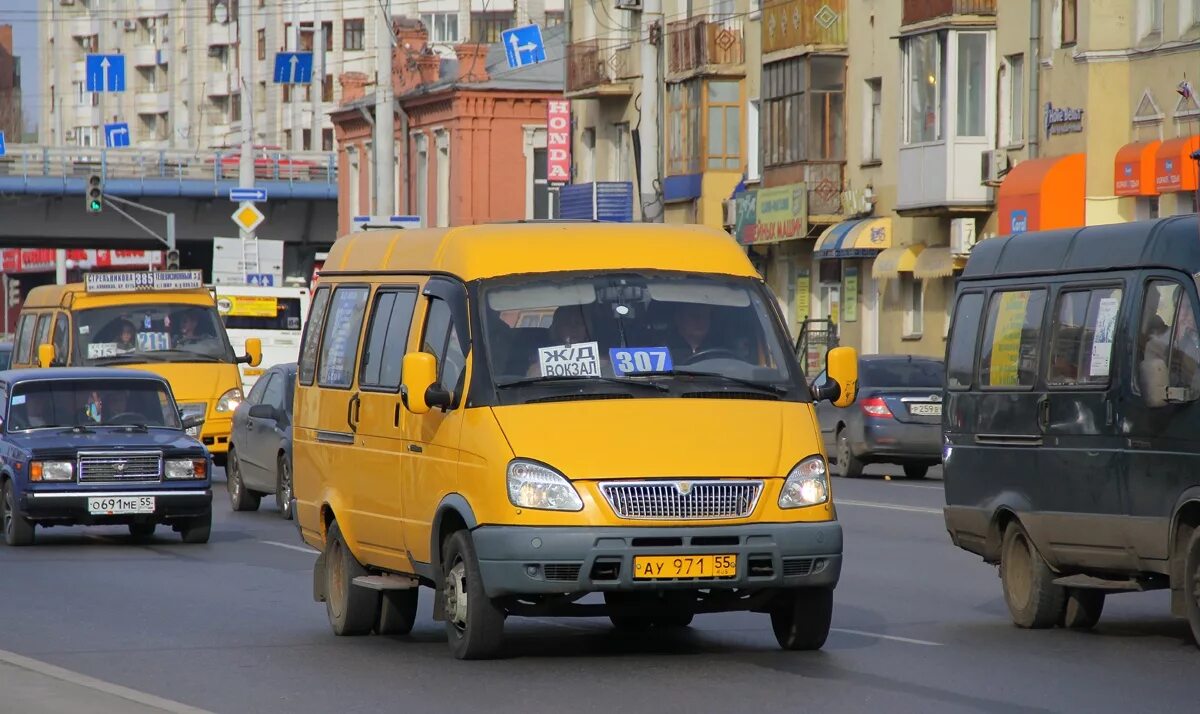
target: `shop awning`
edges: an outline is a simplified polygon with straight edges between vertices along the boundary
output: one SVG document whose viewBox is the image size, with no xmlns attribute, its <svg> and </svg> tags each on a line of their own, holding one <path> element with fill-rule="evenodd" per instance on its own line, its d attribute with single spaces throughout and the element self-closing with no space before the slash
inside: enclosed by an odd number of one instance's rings
<svg viewBox="0 0 1200 714">
<path fill-rule="evenodd" d="M 1155 156 L 1162 142 L 1157 140 L 1153 141 L 1129 143 L 1116 152 L 1114 168 L 1114 196 L 1147 196 L 1156 194 L 1155 183 Z"/>
<path fill-rule="evenodd" d="M 900 272 L 912 272 L 920 255 L 925 248 L 921 243 L 908 246 L 899 246 L 888 248 L 877 255 L 872 266 L 872 276 L 878 281 L 884 281 L 898 277 Z"/>
<path fill-rule="evenodd" d="M 927 248 L 918 255 L 912 270 L 914 278 L 922 280 L 940 279 L 951 276 L 956 270 L 960 270 L 965 267 L 966 259 L 962 257 L 955 257 L 948 246 Z"/>
<path fill-rule="evenodd" d="M 1037 230 L 1081 226 L 1085 224 L 1085 178 L 1086 158 L 1084 154 L 1073 154 L 1068 156 L 1033 159 L 1020 162 L 1008 174 L 1001 185 L 998 193 L 999 233 L 1005 235 Z"/>
<path fill-rule="evenodd" d="M 814 258 L 819 259 L 866 258 L 873 257 L 891 246 L 891 218 L 874 218 L 846 221 L 835 224 L 823 232 L 819 238 L 814 249 Z"/>
<path fill-rule="evenodd" d="M 1155 160 L 1155 188 L 1157 193 L 1165 193 L 1197 190 L 1197 162 L 1190 157 L 1192 153 L 1200 149 L 1200 134 L 1163 141 L 1156 151 Z"/>
</svg>

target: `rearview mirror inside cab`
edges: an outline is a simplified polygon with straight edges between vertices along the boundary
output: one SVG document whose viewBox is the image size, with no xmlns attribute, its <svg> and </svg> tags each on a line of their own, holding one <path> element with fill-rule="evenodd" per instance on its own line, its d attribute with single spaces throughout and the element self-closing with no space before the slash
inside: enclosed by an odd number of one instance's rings
<svg viewBox="0 0 1200 714">
<path fill-rule="evenodd" d="M 847 407 L 854 403 L 857 393 L 858 371 L 857 351 L 849 347 L 838 347 L 830 350 L 827 356 L 826 378 L 822 383 L 812 385 L 812 395 L 815 400 L 827 400 L 837 407 Z"/>
<path fill-rule="evenodd" d="M 52 344 L 46 343 L 38 346 L 38 357 L 39 367 L 46 368 L 53 366 L 55 358 L 55 350 Z"/>
<path fill-rule="evenodd" d="M 440 406 L 430 402 L 430 397 L 434 397 L 434 402 L 440 401 L 438 392 L 446 391 L 435 385 L 437 375 L 436 358 L 427 352 L 415 352 L 404 355 L 402 368 L 403 378 L 402 391 L 406 408 L 414 414 L 426 414 L 432 406 Z M 450 403 L 447 397 L 446 404 Z"/>
</svg>

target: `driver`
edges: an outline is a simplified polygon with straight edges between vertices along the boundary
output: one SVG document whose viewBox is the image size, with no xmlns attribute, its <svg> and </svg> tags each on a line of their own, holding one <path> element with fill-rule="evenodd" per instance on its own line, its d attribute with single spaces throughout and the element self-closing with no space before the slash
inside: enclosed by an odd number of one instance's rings
<svg viewBox="0 0 1200 714">
<path fill-rule="evenodd" d="M 200 332 L 199 328 L 200 322 L 198 316 L 194 311 L 188 310 L 181 315 L 179 319 L 180 326 L 178 334 L 175 339 L 176 346 L 196 345 L 205 341 L 209 338 Z"/>
<path fill-rule="evenodd" d="M 669 336 L 668 345 L 671 352 L 673 362 L 686 364 L 693 356 L 705 351 L 725 348 L 716 342 L 711 333 L 712 309 L 710 305 L 698 303 L 682 303 L 677 306 L 674 312 L 675 331 Z"/>
</svg>

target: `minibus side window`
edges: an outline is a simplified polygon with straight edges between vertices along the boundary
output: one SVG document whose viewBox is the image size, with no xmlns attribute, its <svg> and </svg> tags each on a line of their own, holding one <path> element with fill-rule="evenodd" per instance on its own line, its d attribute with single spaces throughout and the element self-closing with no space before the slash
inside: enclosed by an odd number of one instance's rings
<svg viewBox="0 0 1200 714">
<path fill-rule="evenodd" d="M 973 377 L 978 330 L 982 314 L 983 298 L 982 293 L 966 293 L 961 296 L 955 309 L 953 331 L 949 344 L 947 362 L 947 379 L 949 389 L 969 389 Z"/>
<path fill-rule="evenodd" d="M 53 341 L 55 352 L 56 364 L 64 365 L 67 363 L 69 352 L 69 318 L 64 312 L 58 315 L 54 324 L 54 334 Z"/>
<path fill-rule="evenodd" d="M 1033 386 L 1038 370 L 1040 347 L 1040 332 L 1043 320 L 1046 297 L 1045 289 L 996 291 L 992 294 L 981 348 L 980 371 L 980 386 L 998 388 L 1028 388 Z"/>
<path fill-rule="evenodd" d="M 51 329 L 51 322 L 53 318 L 53 313 L 45 313 L 40 316 L 38 323 L 36 332 L 37 336 L 34 346 L 34 356 L 36 359 L 37 349 L 41 345 L 49 342 Z"/>
<path fill-rule="evenodd" d="M 417 298 L 415 290 L 396 291 L 392 290 L 382 290 L 377 292 L 368 329 L 359 381 L 361 387 L 397 391 L 402 380 L 401 369 L 413 312 Z"/>
<path fill-rule="evenodd" d="M 297 376 L 300 383 L 307 386 L 313 383 L 316 370 L 316 360 L 319 344 L 319 336 L 323 328 L 325 314 L 330 291 L 327 287 L 321 287 L 316 292 L 314 296 L 310 315 L 304 331 Z"/>
<path fill-rule="evenodd" d="M 1197 368 L 1197 362 L 1200 358 L 1200 343 L 1197 336 L 1195 316 L 1190 302 L 1180 284 L 1173 281 L 1155 280 L 1147 285 L 1143 306 L 1138 348 L 1138 381 L 1147 404 L 1152 407 L 1161 406 L 1172 400 L 1168 390 L 1184 388 L 1191 391 L 1189 397 L 1200 395 L 1200 372 Z"/>
<path fill-rule="evenodd" d="M 1060 293 L 1051 328 L 1050 355 L 1047 365 L 1046 381 L 1049 386 L 1106 385 L 1109 381 L 1110 365 L 1122 292 L 1119 288 L 1107 287 L 1088 290 L 1067 290 Z"/>
<path fill-rule="evenodd" d="M 323 331 L 318 372 L 318 385 L 322 387 L 349 388 L 353 383 L 361 326 L 370 289 L 365 286 L 339 287 L 334 293 Z"/>
<path fill-rule="evenodd" d="M 15 357 L 12 361 L 25 364 L 29 363 L 31 359 L 32 346 L 35 320 L 35 315 L 31 314 L 26 314 L 22 316 L 18 329 L 18 338 L 14 348 Z"/>
<path fill-rule="evenodd" d="M 461 388 L 460 381 L 465 370 L 465 358 L 456 326 L 453 322 L 451 308 L 446 301 L 431 297 L 422 346 L 422 351 L 433 354 L 437 360 L 439 375 L 439 383 L 456 401 Z"/>
</svg>

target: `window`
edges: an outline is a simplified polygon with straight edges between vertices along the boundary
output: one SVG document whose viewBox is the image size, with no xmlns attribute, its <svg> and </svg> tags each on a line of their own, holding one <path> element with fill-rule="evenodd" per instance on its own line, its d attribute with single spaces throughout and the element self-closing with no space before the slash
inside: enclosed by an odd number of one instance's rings
<svg viewBox="0 0 1200 714">
<path fill-rule="evenodd" d="M 1009 144 L 1018 144 L 1024 140 L 1024 127 L 1025 123 L 1024 110 L 1025 93 L 1024 84 L 1024 54 L 1006 56 L 1007 84 L 1008 95 L 1007 110 L 1007 131 Z"/>
<path fill-rule="evenodd" d="M 334 102 L 334 89 L 333 74 L 326 74 L 323 79 L 322 84 L 322 102 Z"/>
<path fill-rule="evenodd" d="M 263 395 L 261 403 L 269 405 L 281 411 L 285 409 L 286 389 L 285 378 L 282 373 L 277 372 L 271 375 L 267 386 Z"/>
<path fill-rule="evenodd" d="M 700 141 L 702 130 L 700 122 L 701 80 L 695 79 L 687 82 L 669 84 L 667 88 L 668 99 L 667 162 L 666 175 L 682 175 L 700 172 Z"/>
<path fill-rule="evenodd" d="M 864 161 L 869 162 L 879 162 L 882 158 L 882 90 L 880 77 L 866 80 L 866 105 L 870 110 L 864 114 L 865 121 L 864 142 Z"/>
<path fill-rule="evenodd" d="M 36 340 L 34 344 L 34 356 L 37 357 L 37 352 L 42 344 L 49 344 L 53 315 L 52 313 L 47 313 L 40 316 L 37 324 L 36 333 Z"/>
<path fill-rule="evenodd" d="M 318 337 L 323 327 L 324 319 L 330 291 L 326 286 L 317 290 L 312 300 L 310 316 L 305 326 L 298 367 L 298 379 L 302 385 L 311 385 L 315 375 L 319 341 Z"/>
<path fill-rule="evenodd" d="M 54 325 L 54 333 L 53 342 L 55 349 L 55 357 L 56 363 L 65 365 L 69 354 L 69 318 L 64 314 L 60 314 L 57 319 Z"/>
<path fill-rule="evenodd" d="M 1061 13 L 1061 46 L 1071 46 L 1076 44 L 1077 40 L 1077 0 L 1062 0 Z"/>
<path fill-rule="evenodd" d="M 942 106 L 941 92 L 943 47 L 942 36 L 937 33 L 928 33 L 909 38 L 904 44 L 904 69 L 906 92 L 905 103 L 907 116 L 905 138 L 907 145 L 935 141 L 941 138 Z"/>
<path fill-rule="evenodd" d="M 329 317 L 325 322 L 321 348 L 318 381 L 319 386 L 326 387 L 349 388 L 353 380 L 354 368 L 357 358 L 359 335 L 369 291 L 368 287 L 340 287 L 335 292 L 330 305 Z"/>
<path fill-rule="evenodd" d="M 261 61 L 266 59 L 266 31 L 264 27 L 257 30 L 256 37 L 257 58 Z"/>
<path fill-rule="evenodd" d="M 276 378 L 273 374 L 266 379 L 261 379 L 257 381 L 247 396 L 246 400 L 251 406 L 263 403 L 263 399 L 269 382 Z"/>
<path fill-rule="evenodd" d="M 547 177 L 547 148 L 535 148 L 533 149 L 532 198 L 533 209 L 531 219 L 552 219 L 558 217 L 557 202 L 558 192 L 551 190 Z"/>
<path fill-rule="evenodd" d="M 322 150 L 327 152 L 334 151 L 334 137 L 333 130 L 329 128 L 322 129 Z"/>
<path fill-rule="evenodd" d="M 242 109 L 240 99 L 240 92 L 231 95 L 229 102 L 229 120 L 232 122 L 240 121 L 242 117 L 241 114 Z"/>
<path fill-rule="evenodd" d="M 326 52 L 332 52 L 334 49 L 333 21 L 322 21 L 321 26 L 324 50 Z"/>
<path fill-rule="evenodd" d="M 312 22 L 300 22 L 300 33 L 299 50 L 309 52 L 313 51 L 314 43 L 314 31 Z"/>
<path fill-rule="evenodd" d="M 546 11 L 545 16 L 544 27 L 551 27 L 563 24 L 564 20 L 564 12 L 560 10 L 561 11 Z"/>
<path fill-rule="evenodd" d="M 347 51 L 360 51 L 364 49 L 364 19 L 346 19 L 343 24 L 343 48 Z"/>
<path fill-rule="evenodd" d="M 479 43 L 498 43 L 501 39 L 500 35 L 503 30 L 510 29 L 514 24 L 514 13 L 510 11 L 500 12 L 472 12 L 471 17 L 471 41 Z"/>
<path fill-rule="evenodd" d="M 764 65 L 760 141 L 765 150 L 763 166 L 770 167 L 805 161 L 844 161 L 844 91 L 845 57 L 810 56 L 794 58 Z"/>
<path fill-rule="evenodd" d="M 1064 291 L 1059 295 L 1057 308 L 1051 328 L 1050 357 L 1046 370 L 1046 381 L 1049 386 L 1104 385 L 1108 383 L 1114 338 L 1122 291 L 1117 288 L 1101 288 L 1093 290 L 1080 290 Z"/>
<path fill-rule="evenodd" d="M 421 13 L 421 21 L 428 33 L 430 42 L 437 43 L 458 43 L 458 12 L 440 12 L 438 13 Z"/>
<path fill-rule="evenodd" d="M 31 314 L 22 315 L 18 328 L 18 334 L 16 343 L 14 347 L 14 355 L 13 362 L 27 364 L 31 361 L 35 322 L 35 316 Z"/>
<path fill-rule="evenodd" d="M 1046 297 L 1044 290 L 995 291 L 991 297 L 981 351 L 979 380 L 983 387 L 1031 387 L 1035 381 L 1039 356 L 1040 336 Z"/>
<path fill-rule="evenodd" d="M 1156 407 L 1171 402 L 1191 400 L 1200 387 L 1200 371 L 1196 368 L 1200 357 L 1200 340 L 1197 336 L 1196 320 L 1190 300 L 1180 284 L 1173 281 L 1155 280 L 1146 287 L 1139 340 L 1138 361 L 1139 382 L 1143 396 L 1149 406 Z"/>
<path fill-rule="evenodd" d="M 425 331 L 421 350 L 435 356 L 439 375 L 439 384 L 454 397 L 461 389 L 459 382 L 465 370 L 465 354 L 449 306 L 444 300 L 432 298 L 429 303 Z"/>
<path fill-rule="evenodd" d="M 707 85 L 707 100 L 706 104 L 707 122 L 705 127 L 707 132 L 706 165 L 708 170 L 739 170 L 741 166 L 741 116 L 740 83 L 736 81 L 709 81 Z"/>
<path fill-rule="evenodd" d="M 961 137 L 981 137 L 986 135 L 986 97 L 988 36 L 984 33 L 957 33 L 958 48 L 957 89 L 957 134 Z"/>
<path fill-rule="evenodd" d="M 388 290 L 377 293 L 364 351 L 359 381 L 362 388 L 376 388 L 396 391 L 402 382 L 401 367 L 407 347 L 408 336 L 413 312 L 417 299 L 416 292 L 411 290 L 400 291 Z"/>
<path fill-rule="evenodd" d="M 900 280 L 900 284 L 904 310 L 904 337 L 920 337 L 923 332 L 923 301 L 924 293 L 921 280 L 913 278 L 910 274 L 903 274 Z"/>
<path fill-rule="evenodd" d="M 760 102 L 757 98 L 748 102 L 747 109 L 746 126 L 747 140 L 746 175 L 747 181 L 756 182 L 760 180 L 761 174 L 761 152 L 759 128 L 760 124 Z"/>
<path fill-rule="evenodd" d="M 630 125 L 626 122 L 611 124 L 609 153 L 610 161 L 609 179 L 616 181 L 630 181 L 633 171 L 633 156 L 631 143 Z M 545 167 L 541 169 L 544 174 Z"/>
</svg>

